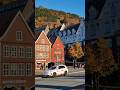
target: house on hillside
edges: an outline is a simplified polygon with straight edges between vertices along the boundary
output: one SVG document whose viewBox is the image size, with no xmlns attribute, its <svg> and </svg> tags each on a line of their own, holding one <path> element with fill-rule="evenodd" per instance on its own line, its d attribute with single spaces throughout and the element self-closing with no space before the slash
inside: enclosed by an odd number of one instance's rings
<svg viewBox="0 0 120 90">
<path fill-rule="evenodd" d="M 35 65 L 36 69 L 36 70 L 41 68 L 41 64 L 44 68 L 45 70 L 45 66 L 50 62 L 51 62 L 51 43 L 47 37 L 44 31 L 42 31 L 38 33 L 36 38 L 35 45 L 35 61 L 36 67 Z"/>
<path fill-rule="evenodd" d="M 54 38 L 50 39 L 50 40 L 52 44 L 51 53 L 51 61 L 55 63 L 56 64 L 61 64 L 62 62 L 62 65 L 65 61 L 64 60 L 64 46 L 60 38 L 58 37 L 60 36 L 57 36 L 53 39 Z"/>
<path fill-rule="evenodd" d="M 33 88 L 35 84 L 35 65 L 34 60 L 35 56 L 34 43 L 34 36 L 25 20 L 20 11 L 18 12 L 13 11 L 9 12 L 3 13 L 0 15 L 0 51 L 0 86 L 0 90 L 9 90 L 7 89 L 14 90 L 33 90 Z"/>
</svg>

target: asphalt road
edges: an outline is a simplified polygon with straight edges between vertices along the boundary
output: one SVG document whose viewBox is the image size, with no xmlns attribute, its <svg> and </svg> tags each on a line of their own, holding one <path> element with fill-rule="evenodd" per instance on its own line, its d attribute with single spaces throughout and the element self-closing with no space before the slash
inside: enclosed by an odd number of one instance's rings
<svg viewBox="0 0 120 90">
<path fill-rule="evenodd" d="M 36 85 L 36 89 L 34 90 L 86 90 L 84 89 L 85 79 L 85 74 L 84 69 L 77 69 L 69 68 L 69 72 L 67 76 L 65 77 L 61 76 L 61 77 L 50 78 L 46 78 L 36 77 L 35 81 Z"/>
</svg>

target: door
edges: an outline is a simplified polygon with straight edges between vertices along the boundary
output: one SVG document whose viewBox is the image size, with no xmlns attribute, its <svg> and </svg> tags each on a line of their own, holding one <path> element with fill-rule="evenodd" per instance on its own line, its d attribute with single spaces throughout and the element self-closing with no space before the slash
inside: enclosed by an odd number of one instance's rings
<svg viewBox="0 0 120 90">
<path fill-rule="evenodd" d="M 58 67 L 59 73 L 59 75 L 63 75 L 65 71 L 65 67 L 64 66 L 60 66 Z"/>
</svg>

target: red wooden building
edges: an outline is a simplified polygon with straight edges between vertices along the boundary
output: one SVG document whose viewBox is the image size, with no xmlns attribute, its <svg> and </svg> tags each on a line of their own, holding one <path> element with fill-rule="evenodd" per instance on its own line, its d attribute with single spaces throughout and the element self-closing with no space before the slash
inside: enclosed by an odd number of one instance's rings
<svg viewBox="0 0 120 90">
<path fill-rule="evenodd" d="M 58 35 L 55 40 L 54 42 L 53 40 L 53 44 L 51 50 L 51 58 L 52 62 L 56 63 L 57 64 L 64 63 L 64 46 L 62 42 L 59 37 Z"/>
<path fill-rule="evenodd" d="M 36 65 L 36 69 L 40 69 L 42 64 L 44 68 L 44 66 L 46 66 L 50 61 L 51 63 L 51 43 L 44 32 L 43 30 L 42 32 L 37 35 L 38 36 L 36 41 L 35 42 L 35 58 L 36 62 L 35 60 Z"/>
</svg>

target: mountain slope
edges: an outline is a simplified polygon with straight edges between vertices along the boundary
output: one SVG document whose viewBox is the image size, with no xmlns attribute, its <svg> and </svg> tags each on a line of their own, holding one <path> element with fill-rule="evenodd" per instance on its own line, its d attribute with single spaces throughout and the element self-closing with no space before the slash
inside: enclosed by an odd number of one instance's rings
<svg viewBox="0 0 120 90">
<path fill-rule="evenodd" d="M 78 15 L 64 12 L 62 11 L 60 11 L 49 9 L 42 7 L 38 7 L 40 8 L 36 8 L 35 11 L 35 24 L 36 28 L 43 27 L 47 25 L 47 24 L 51 27 L 49 28 L 59 27 L 61 24 L 62 23 L 64 22 L 67 26 L 79 23 L 80 21 L 80 17 Z"/>
</svg>

